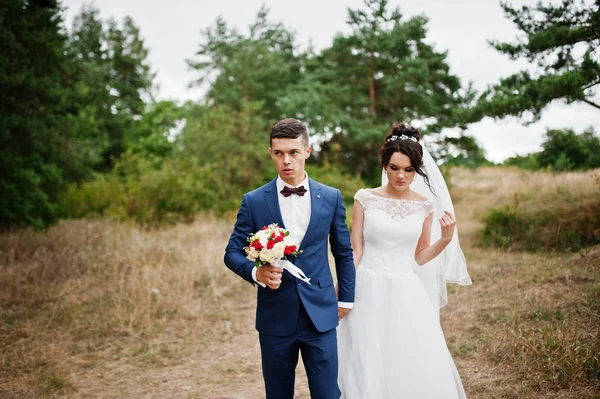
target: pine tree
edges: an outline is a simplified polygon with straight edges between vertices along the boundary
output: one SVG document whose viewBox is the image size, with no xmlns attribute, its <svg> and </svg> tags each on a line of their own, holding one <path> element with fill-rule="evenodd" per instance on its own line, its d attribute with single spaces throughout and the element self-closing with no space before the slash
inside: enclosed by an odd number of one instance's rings
<svg viewBox="0 0 600 399">
<path fill-rule="evenodd" d="M 372 181 L 379 179 L 377 163 L 377 150 L 394 120 L 419 124 L 423 133 L 438 133 L 445 127 L 463 127 L 462 115 L 474 95 L 470 87 L 463 87 L 458 77 L 451 74 L 445 52 L 436 51 L 427 41 L 427 20 L 423 15 L 405 19 L 398 8 L 389 9 L 388 0 L 365 0 L 365 9 L 349 10 L 348 24 L 351 28 L 351 34 L 337 34 L 331 47 L 308 59 L 304 79 L 284 100 L 288 113 L 294 112 L 325 137 L 321 155 L 344 164 L 347 170 Z"/>
<path fill-rule="evenodd" d="M 507 18 L 511 19 L 521 33 L 515 43 L 490 42 L 495 49 L 513 59 L 525 59 L 534 67 L 536 71 L 523 71 L 505 78 L 487 89 L 480 98 L 476 110 L 479 115 L 487 115 L 500 118 L 510 115 L 520 117 L 527 123 L 535 122 L 540 118 L 544 109 L 550 104 L 556 101 L 562 101 L 567 104 L 581 102 L 600 110 L 600 105 L 595 97 L 600 83 L 600 0 L 588 1 L 563 0 L 559 5 L 554 5 L 539 3 L 533 7 L 512 8 L 506 1 L 501 4 Z"/>
<path fill-rule="evenodd" d="M 64 128 L 65 114 L 65 81 L 69 62 L 65 54 L 65 37 L 61 30 L 60 8 L 55 0 L 2 0 L 0 11 L 0 39 L 3 49 L 0 58 L 0 167 L 0 225 L 5 226 L 31 225 L 37 228 L 43 228 L 56 220 L 55 207 L 58 193 L 62 186 L 63 176 L 60 164 L 69 161 L 64 159 L 68 133 Z"/>
</svg>

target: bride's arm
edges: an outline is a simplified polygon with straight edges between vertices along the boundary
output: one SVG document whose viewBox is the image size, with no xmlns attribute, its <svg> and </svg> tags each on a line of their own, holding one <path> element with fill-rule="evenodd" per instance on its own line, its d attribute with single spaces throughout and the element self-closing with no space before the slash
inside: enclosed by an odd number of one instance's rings
<svg viewBox="0 0 600 399">
<path fill-rule="evenodd" d="M 442 235 L 440 239 L 431 245 L 430 240 L 433 217 L 433 213 L 429 214 L 423 225 L 422 233 L 418 242 L 415 254 L 415 260 L 420 266 L 430 261 L 439 255 L 446 247 L 450 242 L 452 238 L 456 224 L 456 222 L 452 214 L 447 211 L 440 220 Z"/>
<path fill-rule="evenodd" d="M 351 244 L 353 250 L 354 260 L 355 267 L 358 266 L 363 254 L 363 232 L 364 210 L 361 204 L 357 199 L 354 202 L 352 217 Z"/>
</svg>

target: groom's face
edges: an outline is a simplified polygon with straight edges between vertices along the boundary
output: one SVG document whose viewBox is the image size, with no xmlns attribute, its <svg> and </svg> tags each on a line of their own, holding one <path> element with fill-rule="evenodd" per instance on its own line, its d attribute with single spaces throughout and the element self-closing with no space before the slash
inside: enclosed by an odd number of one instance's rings
<svg viewBox="0 0 600 399">
<path fill-rule="evenodd" d="M 307 147 L 303 142 L 302 137 L 293 139 L 289 138 L 273 138 L 271 141 L 270 153 L 278 173 L 282 180 L 291 185 L 296 186 L 304 180 L 305 176 L 304 168 L 306 159 L 308 158 L 312 150 L 310 146 Z"/>
</svg>

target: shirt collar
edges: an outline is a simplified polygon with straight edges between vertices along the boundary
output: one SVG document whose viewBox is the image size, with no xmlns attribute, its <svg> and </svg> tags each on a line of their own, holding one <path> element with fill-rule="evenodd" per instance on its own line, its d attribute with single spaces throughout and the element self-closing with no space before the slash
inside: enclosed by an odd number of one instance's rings
<svg viewBox="0 0 600 399">
<path fill-rule="evenodd" d="M 300 186 L 304 186 L 308 193 L 310 189 L 308 182 L 308 175 L 305 171 L 305 179 L 300 183 L 296 186 L 291 186 L 283 181 L 279 175 L 278 175 L 276 183 L 278 192 L 279 192 L 286 186 L 290 187 L 291 188 L 295 188 Z"/>
</svg>

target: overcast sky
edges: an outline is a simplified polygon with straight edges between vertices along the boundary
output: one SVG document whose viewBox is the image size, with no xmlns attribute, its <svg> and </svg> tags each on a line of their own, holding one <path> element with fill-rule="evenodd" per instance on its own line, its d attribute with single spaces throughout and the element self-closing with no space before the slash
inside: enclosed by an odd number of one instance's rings
<svg viewBox="0 0 600 399">
<path fill-rule="evenodd" d="M 157 74 L 156 81 L 159 86 L 158 98 L 179 100 L 198 99 L 203 94 L 197 89 L 188 89 L 187 84 L 196 76 L 188 69 L 185 59 L 194 56 L 201 38 L 200 30 L 213 24 L 219 14 L 232 26 L 245 33 L 263 2 L 270 8 L 270 20 L 281 21 L 296 32 L 298 43 L 306 46 L 310 40 L 317 49 L 329 46 L 336 32 L 347 32 L 347 8 L 364 8 L 363 0 L 310 0 L 296 1 L 270 0 L 181 0 L 159 1 L 137 0 L 98 0 L 93 3 L 100 9 L 102 19 L 113 17 L 120 21 L 128 14 L 140 28 L 146 45 L 150 49 L 149 62 Z M 478 91 L 504 77 L 521 69 L 527 64 L 511 61 L 487 45 L 487 39 L 512 40 L 517 33 L 511 22 L 504 18 L 498 0 L 390 0 L 390 6 L 398 6 L 406 17 L 423 14 L 429 18 L 428 40 L 438 51 L 447 50 L 452 73 L 460 77 L 465 84 L 471 80 Z M 516 154 L 523 154 L 538 150 L 546 128 L 572 128 L 579 132 L 592 125 L 600 132 L 600 111 L 585 104 L 565 105 L 557 102 L 548 108 L 540 122 L 526 127 L 513 119 L 495 121 L 488 118 L 470 126 L 468 133 L 473 135 L 484 148 L 489 159 L 499 161 Z M 81 0 L 61 0 L 66 9 L 66 24 L 70 28 L 74 14 L 78 13 L 83 5 L 92 2 Z M 513 0 L 512 5 L 534 5 L 538 0 Z"/>
</svg>

